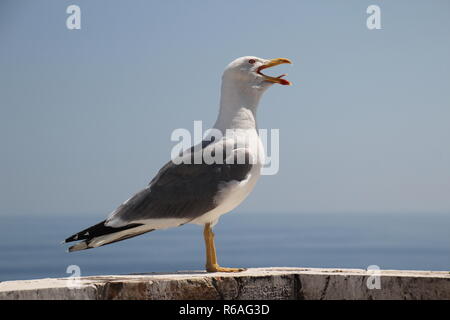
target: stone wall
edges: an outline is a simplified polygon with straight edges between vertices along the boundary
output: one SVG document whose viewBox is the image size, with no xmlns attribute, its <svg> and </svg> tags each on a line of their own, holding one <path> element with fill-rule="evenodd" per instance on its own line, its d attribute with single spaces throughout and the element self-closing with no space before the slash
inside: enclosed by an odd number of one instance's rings
<svg viewBox="0 0 450 320">
<path fill-rule="evenodd" d="M 112 275 L 83 277 L 74 282 L 67 278 L 12 281 L 0 282 L 0 299 L 146 299 L 263 299 L 429 299 L 450 299 L 450 273 L 446 271 L 403 271 L 391 270 L 369 271 L 358 269 L 318 269 L 296 268 L 255 268 L 239 273 L 208 273 L 197 271 L 170 273 L 157 273 L 133 275 Z"/>
</svg>

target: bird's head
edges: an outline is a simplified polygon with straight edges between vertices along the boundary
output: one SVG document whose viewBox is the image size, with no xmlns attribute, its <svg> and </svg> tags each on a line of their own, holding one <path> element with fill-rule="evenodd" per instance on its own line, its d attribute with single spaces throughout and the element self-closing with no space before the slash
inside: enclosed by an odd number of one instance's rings
<svg viewBox="0 0 450 320">
<path fill-rule="evenodd" d="M 230 63 L 226 68 L 223 75 L 223 81 L 231 81 L 245 87 L 264 89 L 276 83 L 283 85 L 291 85 L 291 82 L 282 78 L 287 75 L 285 74 L 275 77 L 269 76 L 263 73 L 263 70 L 268 68 L 287 63 L 289 64 L 293 63 L 289 59 L 279 58 L 269 60 L 252 56 L 245 56 L 237 59 Z"/>
</svg>

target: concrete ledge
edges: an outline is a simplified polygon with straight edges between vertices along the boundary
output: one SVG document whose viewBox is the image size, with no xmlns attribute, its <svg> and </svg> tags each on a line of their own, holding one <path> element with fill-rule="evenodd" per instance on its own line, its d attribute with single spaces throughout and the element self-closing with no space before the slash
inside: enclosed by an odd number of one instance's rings
<svg viewBox="0 0 450 320">
<path fill-rule="evenodd" d="M 199 271 L 193 271 L 162 274 L 157 273 L 119 276 L 115 275 L 83 277 L 76 282 L 71 282 L 67 278 L 0 282 L 0 299 L 89 299 L 93 300 L 114 299 L 137 299 L 141 300 L 158 299 L 290 299 L 298 300 L 311 299 L 450 299 L 450 273 L 445 271 L 409 271 L 381 270 L 375 275 L 370 271 L 359 269 L 317 269 L 295 268 L 255 268 L 237 274 L 217 273 L 211 274 Z M 368 289 L 367 281 L 373 284 L 380 283 L 381 289 Z M 377 275 L 381 276 L 376 280 Z"/>
</svg>

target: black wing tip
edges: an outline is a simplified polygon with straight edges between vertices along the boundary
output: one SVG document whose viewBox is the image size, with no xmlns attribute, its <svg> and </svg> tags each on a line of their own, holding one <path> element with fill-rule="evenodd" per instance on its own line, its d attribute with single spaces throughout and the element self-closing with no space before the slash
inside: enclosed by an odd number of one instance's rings
<svg viewBox="0 0 450 320">
<path fill-rule="evenodd" d="M 80 240 L 84 240 L 97 236 L 95 233 L 96 233 L 100 230 L 107 228 L 104 224 L 105 224 L 106 220 L 104 220 L 94 225 L 79 232 L 74 234 L 63 241 L 62 244 L 66 243 Z"/>
<path fill-rule="evenodd" d="M 120 227 L 110 227 L 105 225 L 106 220 L 103 221 L 94 225 L 75 234 L 69 237 L 62 242 L 63 244 L 65 243 L 82 240 L 89 240 L 96 237 L 105 235 L 132 228 L 143 225 L 138 223 L 135 223 Z"/>
</svg>

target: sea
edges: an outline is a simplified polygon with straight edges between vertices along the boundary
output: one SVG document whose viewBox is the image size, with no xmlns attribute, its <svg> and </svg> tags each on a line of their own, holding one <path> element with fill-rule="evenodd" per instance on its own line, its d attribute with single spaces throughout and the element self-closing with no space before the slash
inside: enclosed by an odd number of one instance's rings
<svg viewBox="0 0 450 320">
<path fill-rule="evenodd" d="M 365 269 L 375 265 L 381 269 L 426 270 L 450 270 L 450 214 L 406 214 L 363 214 L 258 213 L 241 213 L 237 211 L 223 216 L 214 228 L 219 263 L 223 266 L 238 267 L 360 268 Z M 34 215 L 0 216 L 0 281 L 44 278 L 51 277 L 67 277 L 79 271 L 81 276 L 200 270 L 204 268 L 205 258 L 202 226 L 186 225 L 174 229 L 160 230 L 106 246 L 72 253 L 67 252 L 68 245 L 60 244 L 63 239 L 103 219 L 99 214 L 60 215 Z"/>
</svg>

